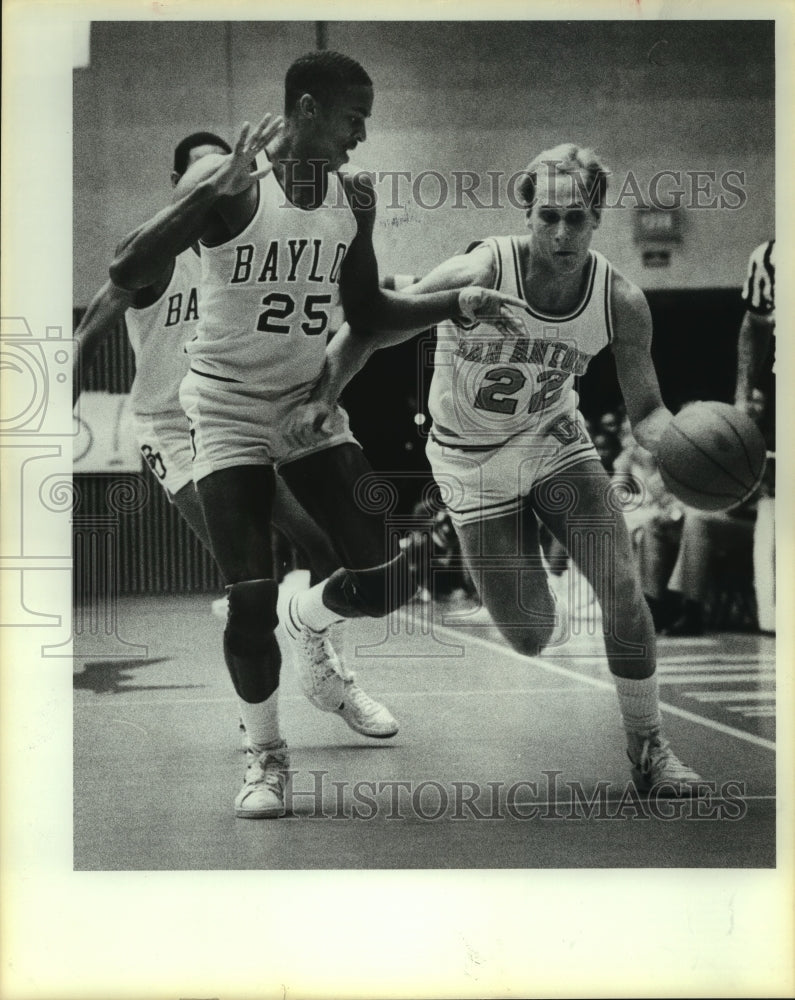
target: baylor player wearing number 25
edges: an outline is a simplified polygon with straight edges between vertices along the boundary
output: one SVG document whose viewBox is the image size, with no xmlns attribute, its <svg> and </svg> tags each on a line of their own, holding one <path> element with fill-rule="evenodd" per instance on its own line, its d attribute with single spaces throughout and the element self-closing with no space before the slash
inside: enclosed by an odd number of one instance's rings
<svg viewBox="0 0 795 1000">
<path fill-rule="evenodd" d="M 589 246 L 600 219 L 607 183 L 607 172 L 591 151 L 565 144 L 541 153 L 524 171 L 521 190 L 526 209 L 527 235 L 487 239 L 437 268 L 409 290 L 419 293 L 477 283 L 522 298 L 524 330 L 518 338 L 488 323 L 445 323 L 439 327 L 429 405 L 433 422 L 427 453 L 480 595 L 497 626 L 515 649 L 530 656 L 538 653 L 551 641 L 557 613 L 539 553 L 539 520 L 562 543 L 594 589 L 602 607 L 608 663 L 615 680 L 636 786 L 655 795 L 689 796 L 702 790 L 699 776 L 676 758 L 662 734 L 656 675 L 655 633 L 643 596 L 620 504 L 589 438 L 577 406 L 574 378 L 584 372 L 592 356 L 610 344 L 635 438 L 653 454 L 671 415 L 663 404 L 650 354 L 651 318 L 644 295 Z M 333 396 L 373 349 L 401 340 L 399 336 L 368 339 L 349 330 L 329 344 L 326 401 Z M 590 554 L 586 527 L 596 522 L 609 540 L 608 550 Z"/>
<path fill-rule="evenodd" d="M 74 399 L 79 397 L 81 372 L 88 369 L 101 343 L 123 318 L 135 357 L 135 375 L 130 393 L 137 441 L 150 470 L 189 527 L 209 551 L 211 545 L 193 478 L 192 453 L 188 424 L 179 400 L 179 389 L 190 365 L 184 346 L 195 337 L 199 315 L 198 295 L 201 276 L 201 263 L 198 244 L 178 255 L 150 285 L 132 292 L 117 288 L 110 280 L 95 294 L 76 332 Z M 274 499 L 273 524 L 307 554 L 313 573 L 322 580 L 339 566 L 339 559 L 328 539 L 294 499 L 285 484 L 277 476 Z M 356 733 L 384 739 L 397 733 L 397 723 L 385 707 L 370 697 L 355 681 L 355 675 L 342 666 L 344 700 L 333 709 Z M 176 186 L 187 169 L 205 155 L 231 153 L 229 143 L 211 132 L 197 132 L 185 137 L 175 147 L 171 182 Z M 303 687 L 311 701 L 315 697 L 314 688 L 308 684 Z"/>
<path fill-rule="evenodd" d="M 281 655 L 274 631 L 280 618 L 302 672 L 317 679 L 318 689 L 343 692 L 337 659 L 326 637 L 329 626 L 347 617 L 385 615 L 409 597 L 416 560 L 411 545 L 389 559 L 381 517 L 356 505 L 355 486 L 371 470 L 338 407 L 327 413 L 326 434 L 306 446 L 295 446 L 284 434 L 291 411 L 307 402 L 324 369 L 327 322 L 340 293 L 347 318 L 376 330 L 421 330 L 450 317 L 490 317 L 511 326 L 510 306 L 522 303 L 492 290 L 469 288 L 410 297 L 380 290 L 372 238 L 376 206 L 371 183 L 361 175 L 345 177 L 338 172 L 353 148 L 364 139 L 373 101 L 372 81 L 358 62 L 326 50 L 297 59 L 285 77 L 285 123 L 267 116 L 250 134 L 246 125 L 231 157 L 204 157 L 182 180 L 183 197 L 140 229 L 110 270 L 116 285 L 134 287 L 198 236 L 202 244 L 201 313 L 197 338 L 189 346 L 191 370 L 183 382 L 180 398 L 191 421 L 195 447 L 194 474 L 216 559 L 228 585 L 229 611 L 223 647 L 251 747 L 244 784 L 234 803 L 237 817 L 260 818 L 282 815 L 289 762 L 277 715 Z M 270 515 L 276 468 L 305 509 L 333 540 L 345 566 L 318 585 L 291 597 L 289 606 L 277 613 L 277 586 L 271 578 Z M 265 150 L 269 165 L 252 173 L 250 165 Z"/>
</svg>

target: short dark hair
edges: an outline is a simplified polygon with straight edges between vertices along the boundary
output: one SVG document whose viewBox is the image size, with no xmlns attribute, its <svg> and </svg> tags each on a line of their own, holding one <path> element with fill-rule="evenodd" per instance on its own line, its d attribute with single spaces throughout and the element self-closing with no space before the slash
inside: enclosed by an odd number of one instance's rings
<svg viewBox="0 0 795 1000">
<path fill-rule="evenodd" d="M 519 183 L 519 194 L 525 208 L 531 208 L 535 202 L 538 171 L 544 166 L 555 174 L 584 175 L 584 186 L 588 207 L 599 216 L 605 203 L 609 171 L 592 149 L 578 146 L 572 143 L 565 143 L 540 153 L 525 169 Z"/>
<path fill-rule="evenodd" d="M 190 152 L 197 147 L 207 145 L 219 146 L 228 153 L 232 152 L 231 146 L 224 139 L 213 133 L 204 131 L 200 131 L 187 136 L 179 142 L 174 151 L 173 169 L 180 177 L 184 174 L 188 166 Z"/>
<path fill-rule="evenodd" d="M 318 50 L 304 55 L 295 60 L 288 69 L 285 80 L 285 114 L 289 114 L 300 97 L 305 93 L 309 93 L 321 102 L 332 100 L 343 89 L 353 86 L 372 86 L 372 80 L 360 64 L 352 58 L 337 52 L 328 50 Z"/>
</svg>

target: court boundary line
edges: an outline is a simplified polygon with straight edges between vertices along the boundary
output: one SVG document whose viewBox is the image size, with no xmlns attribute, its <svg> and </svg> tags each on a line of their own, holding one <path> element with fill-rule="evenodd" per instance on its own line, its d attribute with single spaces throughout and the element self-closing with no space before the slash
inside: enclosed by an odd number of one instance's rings
<svg viewBox="0 0 795 1000">
<path fill-rule="evenodd" d="M 613 682 L 581 674 L 570 668 L 563 667 L 544 660 L 540 657 L 528 657 L 507 646 L 503 646 L 491 640 L 474 635 L 466 636 L 466 641 L 525 663 L 530 663 L 554 674 L 579 679 L 584 683 L 602 690 L 608 690 L 615 694 L 615 686 Z M 773 741 L 708 718 L 660 700 L 660 709 L 682 718 L 722 733 L 775 752 L 776 746 Z M 463 641 L 461 634 L 449 626 L 433 623 L 432 628 L 445 632 Z"/>
</svg>

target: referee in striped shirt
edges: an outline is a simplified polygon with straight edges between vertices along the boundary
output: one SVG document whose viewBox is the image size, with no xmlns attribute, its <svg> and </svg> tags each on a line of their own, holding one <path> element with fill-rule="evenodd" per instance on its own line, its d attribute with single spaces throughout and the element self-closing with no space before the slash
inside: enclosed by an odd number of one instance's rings
<svg viewBox="0 0 795 1000">
<path fill-rule="evenodd" d="M 742 294 L 745 310 L 739 333 L 735 406 L 758 419 L 760 400 L 765 398 L 759 387 L 775 333 L 775 240 L 769 240 L 759 245 L 750 255 L 747 274 Z M 757 601 L 757 614 L 760 631 L 771 634 L 776 632 L 775 611 L 776 598 L 775 589 L 775 378 L 771 382 L 772 391 L 766 394 L 767 412 L 763 424 L 768 451 L 768 463 L 758 499 L 753 548 L 754 582 Z"/>
</svg>

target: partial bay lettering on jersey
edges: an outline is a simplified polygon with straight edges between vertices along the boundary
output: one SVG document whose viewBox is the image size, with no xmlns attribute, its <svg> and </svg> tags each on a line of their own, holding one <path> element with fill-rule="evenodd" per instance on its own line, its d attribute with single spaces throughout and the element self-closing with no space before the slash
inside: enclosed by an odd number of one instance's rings
<svg viewBox="0 0 795 1000">
<path fill-rule="evenodd" d="M 198 291 L 196 287 L 192 287 L 186 292 L 176 292 L 168 296 L 164 326 L 170 327 L 180 323 L 193 321 L 198 319 Z"/>
<path fill-rule="evenodd" d="M 199 289 L 201 274 L 201 263 L 198 255 L 190 248 L 177 257 L 169 284 L 157 301 L 141 309 L 129 308 L 125 314 L 125 323 L 129 340 L 135 355 L 136 373 L 131 392 L 132 411 L 138 415 L 180 412 L 179 386 L 187 371 L 189 364 L 184 345 L 195 336 L 199 318 Z"/>
</svg>

